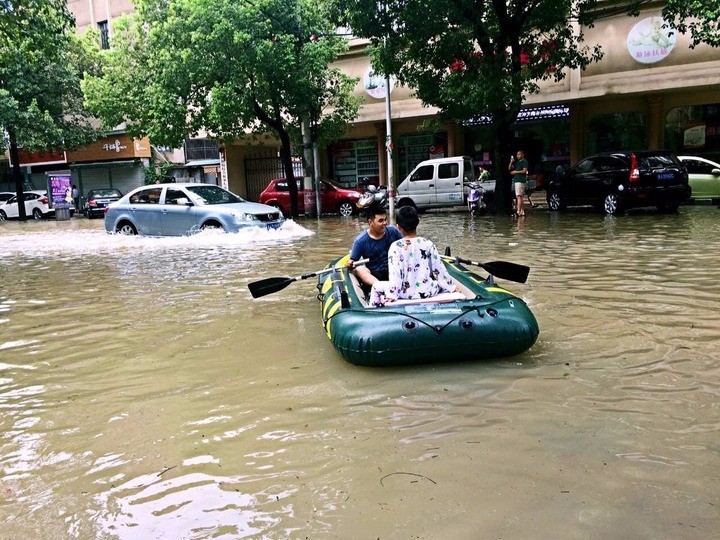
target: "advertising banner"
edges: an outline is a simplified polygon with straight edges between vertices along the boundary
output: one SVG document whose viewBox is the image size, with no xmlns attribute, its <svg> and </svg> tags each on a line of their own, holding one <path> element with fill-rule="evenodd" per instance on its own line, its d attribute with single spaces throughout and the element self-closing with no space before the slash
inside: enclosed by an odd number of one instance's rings
<svg viewBox="0 0 720 540">
<path fill-rule="evenodd" d="M 72 180 L 70 172 L 46 172 L 48 187 L 48 203 L 51 208 L 68 208 L 73 205 L 72 192 Z"/>
</svg>

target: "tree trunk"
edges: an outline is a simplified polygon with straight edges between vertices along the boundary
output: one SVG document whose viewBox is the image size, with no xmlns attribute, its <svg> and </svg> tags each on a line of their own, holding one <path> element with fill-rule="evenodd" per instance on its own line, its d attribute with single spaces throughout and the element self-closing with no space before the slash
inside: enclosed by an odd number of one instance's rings
<svg viewBox="0 0 720 540">
<path fill-rule="evenodd" d="M 288 184 L 290 200 L 290 212 L 293 219 L 297 218 L 299 214 L 298 209 L 298 188 L 293 170 L 292 157 L 292 146 L 289 134 L 283 128 L 279 133 L 281 144 L 281 158 L 285 172 L 285 176 Z"/>
<path fill-rule="evenodd" d="M 497 178 L 495 191 L 494 210 L 496 214 L 510 214 L 513 198 L 511 178 L 508 168 L 510 158 L 513 154 L 513 150 L 511 146 L 511 133 L 512 119 L 506 110 L 496 110 L 493 114 L 493 123 L 496 139 L 494 162 L 495 164 L 495 177 Z"/>
<path fill-rule="evenodd" d="M 18 219 L 21 221 L 26 221 L 27 217 L 25 209 L 24 198 L 24 183 L 20 167 L 18 147 L 17 142 L 16 135 L 13 129 L 8 129 L 8 133 L 10 144 L 10 156 L 13 166 L 13 175 L 15 182 L 16 193 L 18 202 Z"/>
</svg>

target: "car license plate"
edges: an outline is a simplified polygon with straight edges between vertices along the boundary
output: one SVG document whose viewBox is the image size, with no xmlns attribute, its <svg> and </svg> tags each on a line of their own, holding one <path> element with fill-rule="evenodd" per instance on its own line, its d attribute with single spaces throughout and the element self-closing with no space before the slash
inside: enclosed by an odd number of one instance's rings
<svg viewBox="0 0 720 540">
<path fill-rule="evenodd" d="M 671 172 L 666 172 L 658 174 L 658 180 L 664 181 L 669 180 L 673 180 L 675 177 L 675 173 Z"/>
</svg>

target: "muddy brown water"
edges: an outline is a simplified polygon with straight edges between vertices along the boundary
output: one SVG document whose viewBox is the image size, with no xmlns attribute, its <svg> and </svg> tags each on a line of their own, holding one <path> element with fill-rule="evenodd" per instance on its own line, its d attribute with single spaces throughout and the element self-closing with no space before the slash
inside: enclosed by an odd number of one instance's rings
<svg viewBox="0 0 720 540">
<path fill-rule="evenodd" d="M 282 232 L 226 235 L 211 232 L 182 239 L 130 238 L 105 235 L 100 221 L 0 223 L 0 538 L 401 538 L 699 538 L 715 538 L 720 527 L 720 347 L 720 211 L 714 207 L 684 207 L 674 216 L 641 211 L 618 219 L 586 212 L 554 214 L 538 210 L 521 221 L 450 213 L 422 215 L 421 233 L 462 256 L 483 261 L 504 259 L 532 266 L 528 284 L 502 284 L 527 301 L 541 325 L 540 339 L 529 352 L 510 359 L 383 369 L 358 368 L 341 359 L 323 333 L 312 279 L 294 284 L 279 293 L 253 301 L 246 283 L 265 277 L 290 276 L 318 269 L 345 251 L 364 225 L 357 219 L 304 220 Z"/>
</svg>

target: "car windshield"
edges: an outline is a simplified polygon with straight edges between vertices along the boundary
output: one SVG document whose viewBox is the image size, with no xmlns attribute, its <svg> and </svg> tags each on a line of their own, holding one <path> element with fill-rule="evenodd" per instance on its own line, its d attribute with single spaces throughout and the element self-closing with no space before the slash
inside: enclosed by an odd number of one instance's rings
<svg viewBox="0 0 720 540">
<path fill-rule="evenodd" d="M 98 190 L 94 190 L 89 193 L 89 198 L 112 197 L 118 197 L 118 198 L 122 196 L 118 190 L 114 189 L 102 189 Z"/>
<path fill-rule="evenodd" d="M 201 203 L 209 205 L 245 202 L 242 198 L 217 186 L 188 186 L 187 190 L 199 198 Z"/>
</svg>

